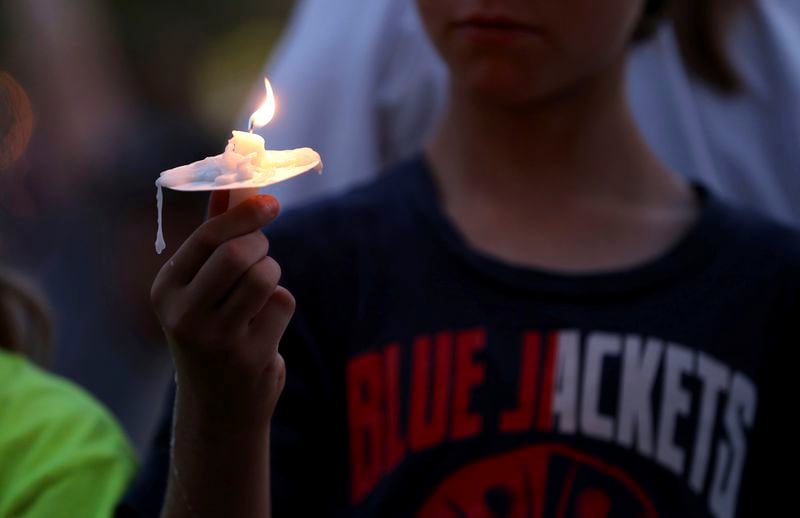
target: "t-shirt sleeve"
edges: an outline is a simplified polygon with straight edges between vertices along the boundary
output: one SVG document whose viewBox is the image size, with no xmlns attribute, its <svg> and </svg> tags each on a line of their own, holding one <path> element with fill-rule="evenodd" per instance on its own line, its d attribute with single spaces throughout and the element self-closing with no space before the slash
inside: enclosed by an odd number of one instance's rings
<svg viewBox="0 0 800 518">
<path fill-rule="evenodd" d="M 112 515 L 115 506 L 136 470 L 135 456 L 125 436 L 113 418 L 93 400 L 70 384 L 56 382 L 32 387 L 11 404 L 17 408 L 4 408 L 15 416 L 14 425 L 3 431 L 4 439 L 0 445 L 5 479 L 0 496 L 0 516 L 16 516 L 28 518 L 48 518 L 56 516 L 78 516 L 88 518 L 106 518 Z"/>
</svg>

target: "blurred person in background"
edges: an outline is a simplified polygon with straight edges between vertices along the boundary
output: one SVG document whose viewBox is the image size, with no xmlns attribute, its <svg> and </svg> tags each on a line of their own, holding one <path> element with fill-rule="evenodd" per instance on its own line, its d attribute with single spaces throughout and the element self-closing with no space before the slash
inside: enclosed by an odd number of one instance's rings
<svg viewBox="0 0 800 518">
<path fill-rule="evenodd" d="M 0 516 L 30 518 L 72 517 L 105 518 L 111 516 L 116 502 L 129 483 L 136 469 L 134 452 L 116 421 L 96 400 L 76 385 L 45 370 L 50 363 L 53 334 L 49 311 L 43 297 L 19 275 L 0 264 Z M 33 116 L 26 93 L 7 73 L 0 71 L 0 178 L 5 178 L 24 152 L 32 133 Z M 4 236 L 0 233 L 0 246 Z"/>
<path fill-rule="evenodd" d="M 687 182 L 657 158 L 640 134 L 625 100 L 626 57 L 633 40 L 652 30 L 669 11 L 655 2 L 419 0 L 425 23 L 452 74 L 449 105 L 425 152 L 358 190 L 293 212 L 267 228 L 268 241 L 256 230 L 277 217 L 277 200 L 263 195 L 226 212 L 225 194 L 211 196 L 211 216 L 160 271 L 151 292 L 176 360 L 178 384 L 165 516 L 283 516 L 502 516 L 525 515 L 624 516 L 770 516 L 791 508 L 792 477 L 773 476 L 773 461 L 792 449 L 791 429 L 785 427 L 791 398 L 791 347 L 800 281 L 800 235 L 750 212 L 729 207 L 700 185 Z M 688 68 L 697 57 L 723 68 L 696 72 L 712 87 L 725 91 L 738 88 L 718 47 L 684 48 Z M 148 499 L 161 500 L 164 473 L 151 473 Z M 689 17 L 694 36 L 705 33 L 695 14 Z"/>
<path fill-rule="evenodd" d="M 55 340 L 54 371 L 82 385 L 113 411 L 139 450 L 149 441 L 173 367 L 148 299 L 148 285 L 162 263 L 150 247 L 155 226 L 154 180 L 160 170 L 216 152 L 216 142 L 224 142 L 232 122 L 209 116 L 201 109 L 221 85 L 204 80 L 207 54 L 224 63 L 230 53 L 240 51 L 239 43 L 214 54 L 214 45 L 236 27 L 236 18 L 215 16 L 213 6 L 202 9 L 193 2 L 171 2 L 157 10 L 128 2 L 36 0 L 0 3 L 0 56 L 32 97 L 36 128 L 27 151 L 0 180 L 0 232 L 6 237 L 2 252 L 7 263 L 38 281 L 54 308 Z M 171 234 L 185 238 L 205 212 L 205 197 L 191 194 L 168 198 L 166 223 Z M 222 69 L 231 82 L 247 83 L 257 70 L 243 77 L 238 70 Z M 240 99 L 235 96 L 217 109 L 235 118 Z M 266 43 L 253 46 L 255 69 L 263 59 Z M 202 38 L 206 45 L 189 44 Z"/>
<path fill-rule="evenodd" d="M 158 269 L 145 245 L 151 237 L 130 232 L 153 218 L 141 219 L 151 183 L 139 167 L 159 168 L 160 147 L 154 146 L 146 153 L 141 147 L 169 135 L 170 127 L 147 131 L 140 104 L 128 80 L 129 69 L 120 48 L 107 7 L 92 0 L 69 2 L 38 0 L 27 2 L 8 2 L 1 4 L 3 58 L 31 95 L 35 127 L 28 150 L 0 182 L 0 224 L 6 243 L 3 252 L 6 262 L 40 283 L 54 309 L 55 345 L 52 369 L 82 386 L 108 406 L 129 433 L 135 446 L 143 445 L 160 410 L 153 397 L 164 390 L 172 369 L 147 304 L 146 290 L 139 286 L 131 290 L 129 277 L 144 270 L 143 279 Z"/>
<path fill-rule="evenodd" d="M 641 130 L 660 158 L 678 172 L 707 185 L 726 200 L 752 207 L 784 222 L 800 225 L 800 95 L 800 2 L 793 0 L 758 0 L 743 3 L 737 0 L 715 0 L 699 5 L 693 0 L 650 0 L 651 10 L 669 9 L 672 14 L 643 36 L 630 56 L 628 68 L 628 98 Z M 301 0 L 280 48 L 265 68 L 279 94 L 280 111 L 269 128 L 270 144 L 282 149 L 310 145 L 325 157 L 327 174 L 320 178 L 304 178 L 269 189 L 287 206 L 317 198 L 369 179 L 390 164 L 416 150 L 426 140 L 447 102 L 447 71 L 423 32 L 414 2 L 389 0 L 353 1 Z M 253 89 L 261 96 L 263 87 L 259 84 Z M 711 59 L 698 60 L 701 53 Z"/>
</svg>

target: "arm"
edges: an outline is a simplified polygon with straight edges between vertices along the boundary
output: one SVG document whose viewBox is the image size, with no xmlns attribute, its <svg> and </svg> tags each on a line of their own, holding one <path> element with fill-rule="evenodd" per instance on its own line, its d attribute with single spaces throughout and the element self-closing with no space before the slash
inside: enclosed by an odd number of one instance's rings
<svg viewBox="0 0 800 518">
<path fill-rule="evenodd" d="M 173 447 L 167 495 L 162 517 L 235 516 L 269 516 L 269 429 L 276 402 L 285 382 L 285 365 L 276 348 L 294 311 L 294 300 L 290 293 L 277 285 L 280 275 L 279 265 L 267 255 L 268 243 L 260 229 L 276 217 L 278 210 L 277 201 L 267 196 L 252 198 L 223 214 L 228 197 L 215 192 L 211 200 L 211 218 L 196 231 L 161 270 L 152 287 L 152 300 L 165 331 L 177 371 L 177 388 Z"/>
<path fill-rule="evenodd" d="M 176 406 L 174 439 L 168 486 L 163 517 L 176 518 L 180 517 L 193 518 L 203 516 L 270 517 L 269 472 L 269 429 L 236 430 L 228 429 L 188 409 L 179 392 Z"/>
</svg>

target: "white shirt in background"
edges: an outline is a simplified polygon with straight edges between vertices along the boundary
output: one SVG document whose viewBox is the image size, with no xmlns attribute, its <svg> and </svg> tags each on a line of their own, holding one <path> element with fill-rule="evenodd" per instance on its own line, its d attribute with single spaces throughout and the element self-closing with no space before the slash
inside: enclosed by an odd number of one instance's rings
<svg viewBox="0 0 800 518">
<path fill-rule="evenodd" d="M 422 147 L 446 101 L 446 71 L 424 34 L 412 0 L 355 0 L 301 0 L 286 35 L 267 70 L 278 95 L 279 113 L 265 132 L 270 148 L 313 147 L 322 154 L 326 171 L 321 177 L 307 175 L 270 189 L 287 206 L 337 192 L 375 176 L 384 167 Z M 730 52 L 746 85 L 746 92 L 732 98 L 719 94 L 690 77 L 682 64 L 672 29 L 666 25 L 650 40 L 633 50 L 629 68 L 629 95 L 633 110 L 645 136 L 662 159 L 677 171 L 702 182 L 727 200 L 753 207 L 785 222 L 800 225 L 800 3 L 796 0 L 757 0 L 739 16 L 731 34 Z"/>
</svg>

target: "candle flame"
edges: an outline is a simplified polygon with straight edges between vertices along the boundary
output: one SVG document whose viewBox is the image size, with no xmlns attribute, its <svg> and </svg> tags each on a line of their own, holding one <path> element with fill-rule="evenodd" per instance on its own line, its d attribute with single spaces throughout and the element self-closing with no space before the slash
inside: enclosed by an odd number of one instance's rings
<svg viewBox="0 0 800 518">
<path fill-rule="evenodd" d="M 251 116 L 249 120 L 249 131 L 251 132 L 256 128 L 263 127 L 271 121 L 275 113 L 276 107 L 276 103 L 274 93 L 271 85 L 268 79 L 265 77 L 264 81 L 266 90 L 266 99 L 258 109 Z"/>
</svg>

